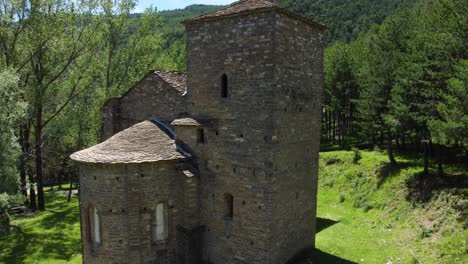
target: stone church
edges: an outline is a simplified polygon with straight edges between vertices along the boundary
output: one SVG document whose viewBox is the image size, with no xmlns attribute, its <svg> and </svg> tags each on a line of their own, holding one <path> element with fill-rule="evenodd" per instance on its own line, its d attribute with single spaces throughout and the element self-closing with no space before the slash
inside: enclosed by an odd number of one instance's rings
<svg viewBox="0 0 468 264">
<path fill-rule="evenodd" d="M 323 78 L 323 25 L 279 7 L 266 0 L 242 0 L 221 10 L 184 21 L 187 34 L 187 73 L 169 72 L 153 70 L 121 97 L 111 99 L 102 107 L 103 123 L 103 143 L 72 154 L 71 158 L 78 163 L 80 172 L 80 207 L 83 254 L 84 263 L 239 264 L 283 264 L 302 251 L 315 247 L 317 176 Z"/>
</svg>

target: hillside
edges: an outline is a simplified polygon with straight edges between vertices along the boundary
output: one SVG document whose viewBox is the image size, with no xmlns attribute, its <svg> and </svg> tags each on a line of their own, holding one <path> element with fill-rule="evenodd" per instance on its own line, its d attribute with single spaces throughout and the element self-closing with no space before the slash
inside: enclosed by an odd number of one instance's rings
<svg viewBox="0 0 468 264">
<path fill-rule="evenodd" d="M 402 4 L 413 4 L 417 0 L 395 0 L 381 1 L 365 0 L 353 1 L 331 0 L 307 1 L 309 0 L 276 0 L 277 4 L 285 7 L 295 12 L 303 14 L 323 23 L 327 25 L 328 29 L 326 36 L 326 43 L 330 44 L 337 40 L 348 42 L 354 40 L 361 34 L 367 33 L 371 26 L 375 23 L 380 24 L 387 16 L 393 14 Z M 191 5 L 184 9 L 180 9 L 160 12 L 164 20 L 164 28 L 166 33 L 178 33 L 183 32 L 183 27 L 179 22 L 188 18 L 215 11 L 225 6 L 203 5 Z"/>
<path fill-rule="evenodd" d="M 308 16 L 327 25 L 328 28 L 325 34 L 325 44 L 330 45 L 337 40 L 348 42 L 356 39 L 359 35 L 367 33 L 374 23 L 381 23 L 386 17 L 395 13 L 399 6 L 416 2 L 416 0 L 401 0 L 375 1 L 369 0 L 351 1 L 329 0 L 331 1 L 279 0 L 276 3 L 291 10 Z M 163 35 L 161 39 L 161 47 L 158 53 L 158 58 L 155 64 L 158 68 L 165 70 L 174 70 L 185 71 L 185 31 L 183 26 L 180 22 L 188 18 L 194 17 L 223 8 L 225 6 L 207 5 L 192 5 L 182 9 L 163 11 L 159 12 L 162 18 L 162 25 L 161 30 Z"/>
<path fill-rule="evenodd" d="M 394 14 L 397 9 L 402 5 L 410 5 L 418 1 L 415 0 L 388 0 L 384 1 L 366 0 L 347 1 L 339 0 L 319 0 L 315 1 L 303 0 L 276 0 L 275 2 L 295 12 L 305 15 L 323 23 L 328 27 L 325 38 L 326 43 L 330 44 L 338 40 L 345 42 L 349 42 L 356 39 L 360 35 L 367 33 L 373 24 L 381 24 L 387 16 Z"/>
<path fill-rule="evenodd" d="M 442 178 L 435 177 L 436 167 L 432 168 L 431 178 L 427 182 L 431 183 L 426 196 L 422 200 L 414 183 L 415 178 L 422 173 L 421 160 L 402 156 L 396 157 L 400 165 L 396 167 L 388 166 L 386 154 L 379 151 L 360 151 L 361 159 L 354 163 L 356 155 L 351 151 L 332 151 L 320 153 L 318 213 L 318 223 L 317 248 L 333 261 L 324 263 L 351 263 L 337 260 L 344 259 L 353 263 L 436 263 L 441 264 L 468 263 L 467 232 L 466 227 L 468 223 L 465 215 L 467 204 L 466 171 L 463 175 L 463 168 L 452 165 L 446 165 L 447 174 Z"/>
</svg>

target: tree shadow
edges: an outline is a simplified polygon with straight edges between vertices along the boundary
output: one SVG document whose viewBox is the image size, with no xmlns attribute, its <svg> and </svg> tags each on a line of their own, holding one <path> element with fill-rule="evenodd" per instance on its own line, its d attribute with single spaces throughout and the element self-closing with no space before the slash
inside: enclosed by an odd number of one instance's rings
<svg viewBox="0 0 468 264">
<path fill-rule="evenodd" d="M 29 223 L 24 227 L 11 225 L 8 233 L 1 237 L 0 242 L 0 263 L 25 263 L 30 257 L 32 252 L 39 254 L 39 260 L 48 260 L 52 259 L 69 261 L 76 255 L 81 253 L 81 246 L 80 237 L 69 230 L 79 221 L 79 209 L 67 203 L 65 197 L 55 197 L 55 201 L 51 200 L 50 194 L 46 193 L 46 199 L 48 208 L 53 209 L 48 212 L 42 212 L 32 216 L 22 216 L 17 219 L 28 219 L 32 217 L 36 217 L 35 221 Z"/>
<path fill-rule="evenodd" d="M 398 164 L 394 165 L 388 162 L 381 162 L 379 166 L 376 170 L 376 174 L 378 179 L 377 184 L 377 188 L 379 188 L 389 179 L 399 174 L 401 170 L 408 169 L 406 168 L 415 167 L 419 165 L 415 162 L 398 162 Z"/>
<path fill-rule="evenodd" d="M 459 174 L 455 175 L 451 174 L 446 174 L 440 175 L 436 173 L 430 173 L 426 175 L 422 172 L 413 174 L 415 175 L 406 181 L 406 186 L 409 191 L 406 198 L 408 201 L 417 202 L 428 202 L 434 195 L 443 190 L 450 190 L 448 189 L 461 190 L 468 188 L 468 174 Z"/>
<path fill-rule="evenodd" d="M 289 261 L 288 260 L 287 264 L 354 264 L 357 262 L 350 261 L 330 254 L 322 251 L 318 249 L 306 249 L 298 254 L 293 258 Z"/>
<path fill-rule="evenodd" d="M 317 217 L 316 228 L 316 233 L 318 233 L 327 228 L 337 223 L 338 223 L 338 221 Z"/>
</svg>

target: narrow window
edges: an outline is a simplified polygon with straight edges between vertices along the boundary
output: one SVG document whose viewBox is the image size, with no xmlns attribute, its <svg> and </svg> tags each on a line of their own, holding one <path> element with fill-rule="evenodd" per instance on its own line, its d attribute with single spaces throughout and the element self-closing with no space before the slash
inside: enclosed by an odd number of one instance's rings
<svg viewBox="0 0 468 264">
<path fill-rule="evenodd" d="M 231 194 L 227 193 L 224 195 L 225 205 L 225 214 L 224 218 L 227 220 L 232 220 L 233 218 L 233 212 L 234 208 L 233 201 L 233 197 Z"/>
<path fill-rule="evenodd" d="M 197 143 L 204 144 L 205 142 L 204 129 L 198 129 L 197 132 Z"/>
<path fill-rule="evenodd" d="M 158 203 L 152 217 L 152 239 L 153 241 L 157 241 L 166 240 L 168 237 L 168 231 L 167 233 L 168 225 L 166 207 L 165 203 Z"/>
<path fill-rule="evenodd" d="M 101 241 L 100 222 L 98 210 L 93 206 L 91 205 L 88 210 L 87 225 L 88 225 L 87 232 L 88 237 L 91 242 L 96 243 L 100 243 Z"/>
<path fill-rule="evenodd" d="M 227 98 L 228 96 L 228 78 L 226 74 L 223 74 L 221 78 L 221 94 L 222 98 Z"/>
<path fill-rule="evenodd" d="M 93 208 L 95 209 L 93 210 L 94 216 L 94 241 L 95 243 L 99 243 L 101 242 L 100 235 L 100 221 L 98 211 L 94 206 Z"/>
</svg>

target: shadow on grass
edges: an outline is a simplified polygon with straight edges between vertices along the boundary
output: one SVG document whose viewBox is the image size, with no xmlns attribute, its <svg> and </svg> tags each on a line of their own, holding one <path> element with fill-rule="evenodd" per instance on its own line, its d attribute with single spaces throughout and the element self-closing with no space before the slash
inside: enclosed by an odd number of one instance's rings
<svg viewBox="0 0 468 264">
<path fill-rule="evenodd" d="M 338 223 L 338 221 L 317 217 L 316 229 L 316 233 L 318 233 L 327 228 L 337 223 Z"/>
<path fill-rule="evenodd" d="M 417 167 L 419 163 L 413 162 L 398 162 L 398 164 L 397 165 L 393 165 L 388 162 L 382 162 L 376 170 L 376 174 L 378 178 L 377 187 L 379 188 L 383 184 L 389 179 L 399 174 L 401 170 L 406 169 L 412 167 Z"/>
<path fill-rule="evenodd" d="M 287 264 L 354 264 L 356 263 L 330 254 L 317 249 L 307 249 L 297 255 L 289 261 L 288 260 Z"/>
<path fill-rule="evenodd" d="M 412 178 L 411 178 L 406 181 L 406 185 L 409 191 L 406 198 L 408 201 L 419 202 L 426 202 L 430 200 L 434 195 L 443 190 L 453 189 L 462 193 L 464 189 L 468 189 L 468 175 L 464 174 L 454 175 L 448 174 L 440 175 L 436 173 L 430 173 L 425 176 L 423 172 L 419 172 L 414 174 Z"/>
<path fill-rule="evenodd" d="M 288 261 L 287 264 L 352 264 L 356 262 L 354 262 L 335 256 L 317 249 L 306 249 L 301 252 Z M 318 217 L 316 227 L 318 233 L 332 226 L 339 222 L 334 220 L 323 218 Z"/>
<path fill-rule="evenodd" d="M 36 262 L 56 260 L 70 261 L 76 255 L 81 253 L 81 246 L 79 233 L 74 230 L 75 226 L 79 221 L 79 210 L 76 204 L 71 204 L 67 203 L 66 198 L 48 193 L 46 193 L 46 204 L 48 211 L 35 214 L 34 216 L 22 217 L 17 218 L 21 223 L 12 225 L 9 232 L 0 238 L 0 263 L 24 263 L 34 261 Z"/>
</svg>

